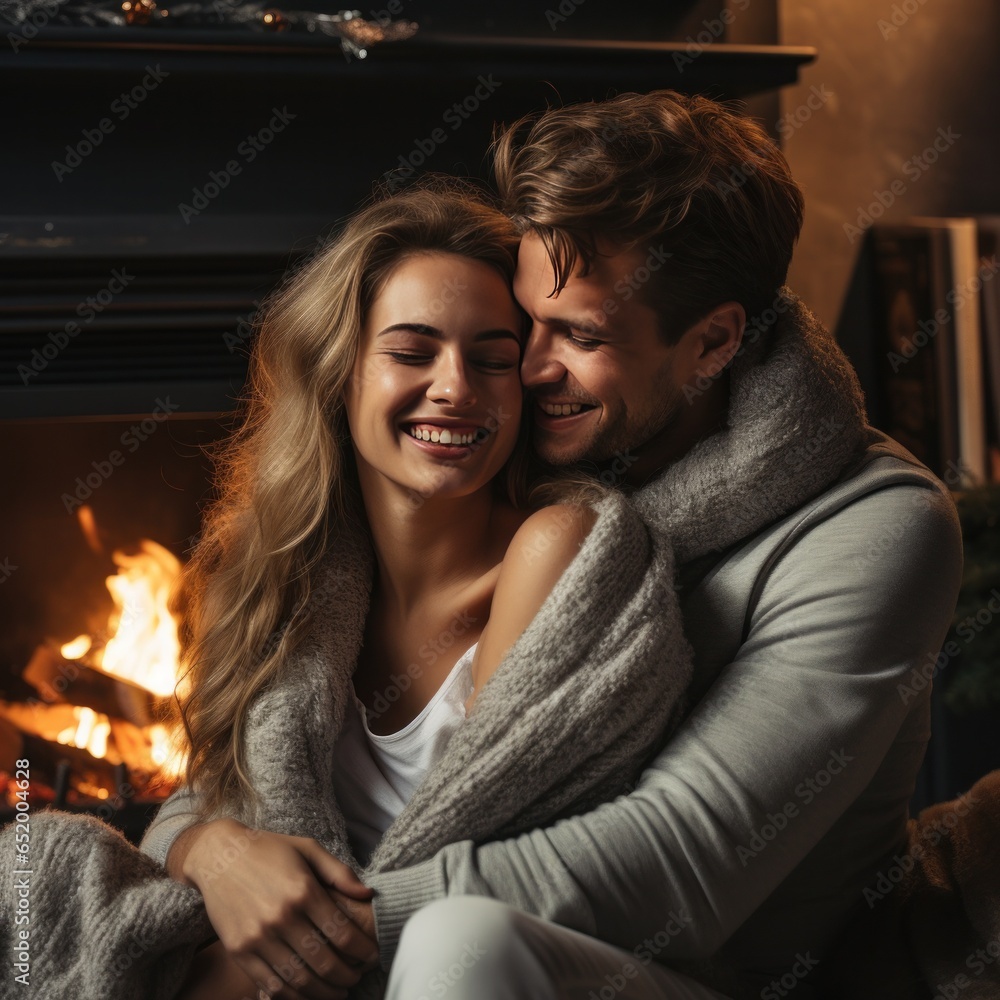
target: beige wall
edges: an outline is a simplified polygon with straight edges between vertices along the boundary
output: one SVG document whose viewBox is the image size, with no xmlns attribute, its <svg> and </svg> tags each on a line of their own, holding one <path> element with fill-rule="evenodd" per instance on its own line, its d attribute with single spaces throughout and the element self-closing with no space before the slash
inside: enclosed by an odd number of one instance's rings
<svg viewBox="0 0 1000 1000">
<path fill-rule="evenodd" d="M 863 240 L 850 241 L 843 224 L 857 225 L 859 210 L 876 200 L 877 191 L 890 203 L 882 218 L 893 221 L 912 215 L 1000 212 L 1000 4 L 987 0 L 779 0 L 780 42 L 817 46 L 819 58 L 802 72 L 800 84 L 781 91 L 784 149 L 806 198 L 806 222 L 788 281 L 845 343 L 859 340 L 855 306 L 864 307 L 864 290 L 846 301 Z M 917 160 L 937 137 L 942 149 L 933 165 Z M 801 126 L 794 129 L 786 116 L 799 114 Z M 948 129 L 960 138 L 943 139 Z M 894 7 L 898 27 L 891 31 Z"/>
</svg>

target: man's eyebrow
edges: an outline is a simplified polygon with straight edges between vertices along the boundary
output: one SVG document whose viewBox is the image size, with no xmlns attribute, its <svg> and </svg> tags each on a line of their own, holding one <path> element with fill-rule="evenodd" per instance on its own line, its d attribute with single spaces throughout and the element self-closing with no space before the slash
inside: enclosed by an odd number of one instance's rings
<svg viewBox="0 0 1000 1000">
<path fill-rule="evenodd" d="M 605 324 L 596 324 L 582 317 L 578 318 L 554 316 L 545 321 L 551 324 L 571 328 L 582 332 L 600 334 L 606 336 L 614 336 L 614 330 L 609 326 Z"/>
<path fill-rule="evenodd" d="M 377 337 L 396 331 L 407 331 L 440 339 L 444 336 L 440 329 L 426 324 L 414 323 L 395 323 L 378 332 Z M 472 339 L 477 342 L 507 338 L 512 339 L 520 346 L 522 340 L 510 329 L 499 328 L 481 331 L 475 334 Z"/>
</svg>

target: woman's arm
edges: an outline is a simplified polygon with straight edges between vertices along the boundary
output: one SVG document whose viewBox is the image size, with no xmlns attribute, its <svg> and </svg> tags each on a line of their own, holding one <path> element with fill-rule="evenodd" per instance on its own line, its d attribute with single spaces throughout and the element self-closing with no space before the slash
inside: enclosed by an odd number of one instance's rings
<svg viewBox="0 0 1000 1000">
<path fill-rule="evenodd" d="M 597 518 L 596 511 L 581 505 L 557 504 L 537 510 L 525 520 L 510 542 L 500 570 L 489 617 L 478 644 L 472 666 L 474 691 L 465 705 L 468 714 L 481 688 L 497 668 L 507 652 L 533 619 L 565 570 L 573 560 Z"/>
</svg>

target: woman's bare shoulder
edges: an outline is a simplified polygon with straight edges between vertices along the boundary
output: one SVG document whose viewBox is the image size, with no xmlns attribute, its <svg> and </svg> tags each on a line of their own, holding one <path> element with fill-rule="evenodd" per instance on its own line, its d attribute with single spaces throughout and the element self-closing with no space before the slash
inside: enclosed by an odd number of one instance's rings
<svg viewBox="0 0 1000 1000">
<path fill-rule="evenodd" d="M 499 664 L 508 650 L 533 619 L 585 540 L 597 517 L 595 510 L 582 505 L 559 503 L 536 510 L 523 520 L 512 537 L 501 565 L 488 620 L 479 643 L 473 668 L 476 690 L 480 689 Z"/>
<path fill-rule="evenodd" d="M 563 569 L 570 563 L 596 522 L 597 514 L 593 508 L 583 504 L 559 503 L 541 508 L 533 512 L 523 521 L 511 540 L 504 559 L 504 566 L 514 570 L 523 566 L 537 566 L 541 562 L 554 567 L 558 565 Z"/>
</svg>

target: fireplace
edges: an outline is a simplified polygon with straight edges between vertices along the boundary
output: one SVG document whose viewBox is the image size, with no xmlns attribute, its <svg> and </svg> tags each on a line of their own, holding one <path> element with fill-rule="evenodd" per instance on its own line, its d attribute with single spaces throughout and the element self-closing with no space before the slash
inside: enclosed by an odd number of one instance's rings
<svg viewBox="0 0 1000 1000">
<path fill-rule="evenodd" d="M 585 6 L 551 20 L 537 4 L 510 4 L 485 12 L 446 0 L 408 0 L 404 14 L 422 26 L 413 39 L 370 47 L 364 59 L 346 58 L 337 41 L 325 36 L 228 28 L 71 26 L 57 18 L 30 31 L 16 49 L 0 51 L 0 83 L 19 98 L 8 109 L 7 131 L 18 138 L 0 189 L 0 729 L 0 772 L 21 752 L 31 758 L 32 795 L 70 809 L 93 809 L 137 839 L 176 771 L 166 765 L 161 732 L 153 728 L 170 680 L 171 623 L 157 609 L 198 534 L 201 507 L 210 494 L 210 466 L 203 449 L 226 434 L 244 381 L 254 313 L 269 289 L 372 190 L 372 181 L 398 182 L 429 169 L 485 178 L 492 125 L 552 105 L 662 87 L 744 98 L 765 122 L 776 121 L 775 88 L 794 81 L 815 50 L 777 46 L 774 0 L 722 19 L 717 0 L 689 0 L 669 8 L 649 0 L 613 12 Z M 117 607 L 107 580 L 125 596 Z"/>
<path fill-rule="evenodd" d="M 182 564 L 197 538 L 201 508 L 211 495 L 211 462 L 206 449 L 228 433 L 244 382 L 253 318 L 262 299 L 316 242 L 322 226 L 316 218 L 236 217 L 207 220 L 196 242 L 178 238 L 180 220 L 167 216 L 99 218 L 3 218 L 0 366 L 0 461 L 5 472 L 0 504 L 0 770 L 13 775 L 15 759 L 30 759 L 34 803 L 96 812 L 137 838 L 181 771 L 161 717 L 179 674 L 176 621 L 166 605 Z M 0 823 L 12 819 L 12 798 L 4 794 Z"/>
</svg>

